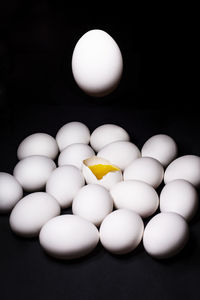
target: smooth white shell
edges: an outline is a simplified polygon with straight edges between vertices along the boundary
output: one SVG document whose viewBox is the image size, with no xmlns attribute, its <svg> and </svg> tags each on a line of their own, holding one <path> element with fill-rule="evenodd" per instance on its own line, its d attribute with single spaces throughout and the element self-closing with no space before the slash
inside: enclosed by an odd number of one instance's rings
<svg viewBox="0 0 200 300">
<path fill-rule="evenodd" d="M 56 167 L 54 161 L 49 158 L 44 156 L 34 155 L 35 156 L 30 156 L 23 159 L 19 161 L 15 167 L 13 172 L 14 176 L 19 182 L 22 186 L 24 190 L 29 191 L 37 191 L 43 189 L 51 173 Z"/>
<path fill-rule="evenodd" d="M 129 141 L 130 139 L 129 134 L 121 127 L 117 125 L 113 124 L 105 124 L 96 128 L 92 133 L 90 139 L 90 143 L 93 149 L 98 152 L 99 151 L 105 146 L 113 142 L 120 141 Z"/>
<path fill-rule="evenodd" d="M 156 188 L 159 186 L 163 179 L 164 171 L 163 167 L 159 161 L 153 158 L 147 157 L 142 157 L 135 160 L 126 168 L 125 168 L 123 176 L 124 176 L 124 180 L 138 180 L 143 181 Z"/>
<path fill-rule="evenodd" d="M 54 218 L 47 222 L 42 228 L 40 232 L 39 239 L 41 245 L 46 252 L 50 255 L 57 258 L 62 259 L 72 259 L 81 257 L 86 255 L 94 249 L 98 243 L 99 239 L 99 233 L 97 229 L 93 224 L 86 220 L 78 216 L 70 215 L 63 215 Z"/>
<path fill-rule="evenodd" d="M 146 141 L 142 148 L 141 152 L 143 157 L 151 157 L 157 159 L 165 168 L 177 155 L 177 146 L 175 142 L 170 136 L 163 134 L 159 134 L 153 136 Z"/>
<path fill-rule="evenodd" d="M 79 87 L 85 92 L 90 95 L 99 97 L 104 96 L 110 93 L 115 89 L 118 84 L 122 74 L 123 66 L 123 62 L 121 53 L 119 48 L 117 44 L 111 36 L 102 30 L 95 29 L 87 32 L 79 39 L 74 49 L 72 57 L 72 70 L 74 78 Z"/>
<path fill-rule="evenodd" d="M 94 224 L 94 225 L 99 226 L 103 220 L 113 209 L 113 201 L 107 189 L 102 186 L 95 184 L 88 184 L 80 189 L 78 193 L 73 200 L 72 206 L 72 210 L 73 214 L 78 215 L 83 218 L 86 219 Z"/>
<path fill-rule="evenodd" d="M 58 153 L 58 146 L 56 141 L 53 137 L 48 134 L 44 133 L 35 133 L 25 138 L 20 144 L 17 151 L 17 155 L 20 160 L 26 157 L 34 155 L 41 155 L 46 156 L 54 160 L 56 157 Z"/>
<path fill-rule="evenodd" d="M 122 208 L 126 208 L 134 211 L 139 214 L 142 218 L 145 218 L 151 215 L 157 210 L 159 203 L 159 198 L 157 193 L 153 187 L 144 182 L 135 180 L 129 180 L 127 181 L 123 181 L 118 183 L 112 188 L 111 188 L 110 192 L 114 202 L 114 205 L 117 209 Z"/>
<path fill-rule="evenodd" d="M 82 174 L 80 170 L 74 166 L 69 165 L 63 166 L 62 166 L 55 169 L 50 176 L 48 180 L 46 186 L 46 192 L 54 196 L 57 200 L 62 208 L 66 208 L 70 206 L 74 197 L 75 197 L 80 188 L 84 185 L 85 182 Z"/>
<path fill-rule="evenodd" d="M 186 155 L 179 157 L 172 162 L 171 163 L 167 168 L 164 175 L 164 180 L 165 184 L 172 181 L 176 179 L 184 179 L 192 184 L 196 187 L 200 187 L 200 157 L 195 155 Z"/>
<path fill-rule="evenodd" d="M 144 227 L 143 222 L 140 216 L 136 213 L 130 210 L 124 209 L 119 209 L 109 214 L 103 221 L 100 227 L 100 240 L 103 246 L 109 251 L 115 254 L 125 254 L 130 252 L 136 248 L 139 244 L 142 238 L 143 234 Z"/>
<path fill-rule="evenodd" d="M 95 155 L 95 153 L 93 149 L 88 145 L 80 143 L 75 143 L 77 144 L 72 144 L 65 148 L 60 154 L 58 158 L 58 166 L 68 165 L 72 165 L 78 167 L 76 168 L 82 169 L 83 161 L 84 160 L 90 157 Z"/>
<path fill-rule="evenodd" d="M 145 250 L 152 256 L 159 259 L 167 258 L 173 256 L 182 250 L 188 240 L 189 234 L 189 229 L 187 223 L 184 218 L 179 215 L 175 213 L 161 213 L 156 215 L 150 220 L 146 226 L 144 231 L 143 242 Z"/>
<path fill-rule="evenodd" d="M 130 142 L 122 141 L 118 141 L 111 143 L 102 148 L 98 153 L 97 156 L 104 158 L 108 160 L 113 164 L 118 166 L 121 170 L 124 170 L 128 165 L 129 167 L 130 163 L 141 156 L 140 152 L 137 146 L 134 144 Z"/>
<path fill-rule="evenodd" d="M 178 179 L 173 181 L 172 181 L 165 185 L 161 192 L 160 197 L 160 211 L 163 212 L 174 212 L 179 214 L 183 217 L 188 221 L 192 219 L 198 208 L 198 201 L 199 203 L 198 195 L 196 190 L 192 184 L 182 179 Z"/>
<path fill-rule="evenodd" d="M 56 140 L 60 151 L 61 151 L 66 147 L 70 145 L 75 143 L 79 143 L 88 144 L 90 139 L 90 132 L 87 126 L 84 124 L 80 122 L 70 122 L 66 124 L 59 129 L 56 136 Z"/>
<path fill-rule="evenodd" d="M 10 216 L 10 225 L 12 230 L 17 234 L 21 236 L 28 237 L 33 237 L 38 235 L 41 228 L 48 220 L 60 214 L 60 207 L 58 203 L 55 198 L 48 194 L 43 192 L 37 192 L 28 195 L 21 199 L 16 205 L 13 209 Z"/>
<path fill-rule="evenodd" d="M 20 184 L 15 178 L 15 177 L 7 173 L 1 172 L 0 173 L 0 213 L 6 213 L 10 211 L 18 201 L 22 198 L 23 194 L 23 192 L 22 188 Z"/>
<path fill-rule="evenodd" d="M 113 186 L 118 182 L 122 181 L 123 178 L 121 170 L 120 171 L 110 172 L 105 175 L 102 179 L 97 179 L 95 175 L 93 173 L 89 168 L 88 166 L 92 165 L 101 164 L 111 164 L 110 162 L 104 159 L 99 157 L 94 156 L 89 159 L 85 160 L 83 164 L 82 171 L 84 177 L 87 184 L 99 184 L 103 186 L 108 189 L 109 189 Z"/>
</svg>

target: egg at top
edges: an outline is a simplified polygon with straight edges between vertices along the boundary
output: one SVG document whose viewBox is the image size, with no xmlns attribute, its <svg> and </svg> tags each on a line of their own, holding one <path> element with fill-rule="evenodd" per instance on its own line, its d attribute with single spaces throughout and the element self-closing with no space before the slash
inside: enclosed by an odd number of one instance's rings
<svg viewBox="0 0 200 300">
<path fill-rule="evenodd" d="M 109 34 L 102 30 L 95 29 L 87 32 L 79 39 L 74 49 L 72 57 L 72 70 L 74 78 L 79 87 L 86 93 L 92 96 L 101 97 L 107 95 L 113 91 L 117 86 L 120 80 L 122 74 L 123 68 L 123 61 L 120 49 L 115 41 Z"/>
</svg>

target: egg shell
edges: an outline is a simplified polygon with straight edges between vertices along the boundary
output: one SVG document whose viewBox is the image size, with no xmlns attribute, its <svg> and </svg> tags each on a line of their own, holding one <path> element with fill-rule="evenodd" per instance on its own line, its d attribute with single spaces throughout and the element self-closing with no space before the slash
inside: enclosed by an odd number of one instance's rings
<svg viewBox="0 0 200 300">
<path fill-rule="evenodd" d="M 141 218 L 138 214 L 133 211 L 126 209 L 118 209 L 109 214 L 103 221 L 100 227 L 100 240 L 103 246 L 110 252 L 114 254 L 118 254 L 120 255 L 128 253 L 134 250 L 138 246 L 141 241 L 143 234 L 144 227 L 143 222 Z"/>
<path fill-rule="evenodd" d="M 104 158 L 108 160 L 112 163 L 116 165 L 122 170 L 123 170 L 133 161 L 141 156 L 141 154 L 137 146 L 134 144 L 130 142 L 122 141 L 118 141 L 109 144 L 104 147 L 98 152 L 97 156 Z"/>
<path fill-rule="evenodd" d="M 20 144 L 17 150 L 17 155 L 19 160 L 34 155 L 41 155 L 46 156 L 52 159 L 53 160 L 55 159 L 58 153 L 58 146 L 56 141 L 53 137 L 48 134 L 44 133 L 35 133 L 25 138 Z"/>
<path fill-rule="evenodd" d="M 36 192 L 28 195 L 21 199 L 16 205 L 13 209 L 10 216 L 10 221 L 9 219 L 11 229 L 18 235 L 25 237 L 33 237 L 38 236 L 40 230 L 43 225 L 50 219 L 60 214 L 60 207 L 58 203 L 55 198 L 48 194 L 44 192 Z"/>
<path fill-rule="evenodd" d="M 173 160 L 174 160 L 177 155 L 177 146 L 174 140 L 169 136 L 165 134 L 157 134 L 148 139 L 144 144 L 141 150 L 142 156 L 143 157 L 151 157 L 156 159 L 165 167 Z"/>
<path fill-rule="evenodd" d="M 112 92 L 117 86 L 121 77 L 123 68 L 123 62 L 121 52 L 117 44 L 114 40 L 109 34 L 102 30 L 95 29 L 87 32 L 79 39 L 74 49 L 72 57 L 72 72 L 75 80 L 78 85 L 83 91 L 91 96 L 100 97 L 104 96 Z"/>
<path fill-rule="evenodd" d="M 142 218 L 144 218 L 148 217 L 154 213 L 157 209 L 159 204 L 159 198 L 157 193 L 153 187 L 146 183 L 141 181 L 133 180 L 129 180 L 127 181 L 123 181 L 118 183 L 112 188 L 111 188 L 110 192 L 113 199 L 115 208 L 119 209 L 120 208 L 124 208 L 132 210 L 139 214 Z"/>
<path fill-rule="evenodd" d="M 63 151 L 63 149 L 70 145 L 75 143 L 79 143 L 88 144 L 90 139 L 90 132 L 87 126 L 84 124 L 83 123 L 74 121 L 75 122 L 70 122 L 61 127 L 58 131 L 56 135 L 56 140 L 60 151 Z"/>
<path fill-rule="evenodd" d="M 97 179 L 96 177 L 93 173 L 89 168 L 88 166 L 99 164 L 111 165 L 111 163 L 109 161 L 99 157 L 95 156 L 91 157 L 91 158 L 84 160 L 82 170 L 83 175 L 87 184 L 99 184 L 103 186 L 108 189 L 108 190 L 118 182 L 122 181 L 123 178 L 121 170 L 120 171 L 110 172 L 105 175 L 104 175 L 102 179 Z"/>
<path fill-rule="evenodd" d="M 90 222 L 78 216 L 70 215 L 61 215 L 50 220 L 43 226 L 40 232 L 39 239 L 41 245 L 44 250 L 50 255 L 56 258 L 61 259 L 73 259 L 78 258 L 84 256 L 88 254 L 97 246 L 99 239 L 99 233 L 96 227 Z"/>
<path fill-rule="evenodd" d="M 0 213 L 5 213 L 9 212 L 22 197 L 23 195 L 23 190 L 20 184 L 15 178 L 15 177 L 9 174 L 4 172 L 0 172 Z"/>
<path fill-rule="evenodd" d="M 164 170 L 163 167 L 159 161 L 153 158 L 147 157 L 142 157 L 135 160 L 126 168 L 125 168 L 123 176 L 124 176 L 124 180 L 138 180 L 143 181 L 156 188 L 159 186 L 163 179 L 164 174 Z"/>
<path fill-rule="evenodd" d="M 184 179 L 192 184 L 196 187 L 200 187 L 200 157 L 195 155 L 186 155 L 179 157 L 173 161 L 171 163 L 165 170 L 164 179 L 165 184 L 177 179 Z"/>
<path fill-rule="evenodd" d="M 189 229 L 187 223 L 183 217 L 175 213 L 170 212 L 166 213 L 160 213 L 154 216 L 148 223 L 145 228 L 143 237 L 143 241 L 144 247 L 148 254 L 158 259 L 163 259 L 171 257 L 175 255 L 183 249 L 188 240 L 189 236 Z"/>
<path fill-rule="evenodd" d="M 90 143 L 92 147 L 96 152 L 100 151 L 103 147 L 113 142 L 120 141 L 129 141 L 130 139 L 129 134 L 121 127 L 117 125 L 113 124 L 105 124 L 96 128 L 92 133 L 90 139 Z"/>
<path fill-rule="evenodd" d="M 51 173 L 56 167 L 54 161 L 49 158 L 44 156 L 34 155 L 25 158 L 19 161 L 15 167 L 13 172 L 14 176 L 19 182 L 22 186 L 24 190 L 29 191 L 38 191 L 44 188 L 47 181 Z"/>
<path fill-rule="evenodd" d="M 183 218 L 184 216 L 185 220 L 190 221 L 195 214 L 198 208 L 198 204 L 199 200 L 198 198 L 198 194 L 196 190 L 192 184 L 186 181 L 181 179 L 177 179 L 177 180 L 172 181 L 165 185 L 161 192 L 160 197 L 160 211 L 163 212 L 174 212 L 180 214 Z"/>
<path fill-rule="evenodd" d="M 84 178 L 80 170 L 74 166 L 69 165 L 65 165 L 57 168 L 52 172 L 46 184 L 46 192 L 54 196 L 59 203 L 61 207 L 62 208 L 66 208 L 70 206 L 71 206 L 73 198 L 75 197 L 77 193 L 80 189 L 85 183 Z"/>
<path fill-rule="evenodd" d="M 65 148 L 60 154 L 58 158 L 58 166 L 68 165 L 72 165 L 80 169 L 82 169 L 83 161 L 84 160 L 90 157 L 95 155 L 95 153 L 93 149 L 88 145 L 80 143 L 75 143 L 77 144 L 72 144 Z"/>
<path fill-rule="evenodd" d="M 83 218 L 86 219 L 94 224 L 94 225 L 99 226 L 103 220 L 113 209 L 113 201 L 107 189 L 102 186 L 95 184 L 88 184 L 80 189 L 78 193 L 73 200 L 72 206 L 72 210 L 73 214 L 78 215 Z"/>
</svg>

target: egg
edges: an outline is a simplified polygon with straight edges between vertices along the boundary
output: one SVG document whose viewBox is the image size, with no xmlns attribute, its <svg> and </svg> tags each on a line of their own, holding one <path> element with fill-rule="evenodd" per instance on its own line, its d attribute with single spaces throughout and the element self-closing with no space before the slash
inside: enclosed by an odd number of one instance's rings
<svg viewBox="0 0 200 300">
<path fill-rule="evenodd" d="M 123 68 L 123 61 L 122 57 L 121 52 L 117 44 L 114 40 L 109 34 L 102 30 L 95 29 L 87 32 L 80 38 L 75 46 L 72 57 L 72 72 L 75 80 L 78 85 L 83 91 L 91 96 L 100 97 L 107 95 L 113 91 L 117 86 L 120 80 L 122 74 Z"/>
<path fill-rule="evenodd" d="M 160 197 L 160 211 L 163 212 L 174 212 L 179 214 L 183 217 L 188 221 L 190 221 L 196 212 L 198 208 L 198 195 L 196 190 L 192 184 L 182 179 L 179 179 L 172 181 L 165 185 L 161 192 Z"/>
<path fill-rule="evenodd" d="M 200 157 L 195 155 L 186 155 L 179 157 L 170 163 L 168 167 L 166 168 L 164 176 L 164 180 L 165 184 L 174 180 L 179 179 L 184 179 L 192 184 L 196 187 L 200 187 Z"/>
<path fill-rule="evenodd" d="M 121 141 L 117 141 L 109 144 L 104 147 L 98 152 L 97 156 L 104 158 L 108 160 L 112 163 L 118 166 L 122 171 L 133 161 L 141 156 L 140 152 L 137 146 L 134 144 L 130 142 Z"/>
<path fill-rule="evenodd" d="M 84 176 L 85 180 L 87 184 L 99 184 L 103 186 L 108 189 L 109 189 L 115 184 L 118 182 L 122 181 L 123 178 L 122 173 L 119 167 L 111 164 L 108 160 L 96 156 L 92 156 L 92 157 L 85 160 L 83 162 L 82 172 Z"/>
<path fill-rule="evenodd" d="M 56 141 L 53 137 L 48 134 L 44 133 L 35 133 L 25 138 L 20 144 L 17 150 L 17 155 L 19 159 L 20 160 L 29 156 L 36 155 L 41 155 L 46 156 L 52 159 L 53 160 L 55 159 L 58 153 L 58 146 Z"/>
<path fill-rule="evenodd" d="M 114 124 L 105 124 L 96 128 L 92 133 L 90 139 L 90 143 L 92 147 L 96 152 L 100 151 L 103 147 L 113 142 L 120 141 L 129 141 L 130 139 L 129 135 L 126 131 L 126 130 L 119 126 Z"/>
<path fill-rule="evenodd" d="M 59 129 L 56 135 L 56 140 L 60 151 L 61 151 L 66 147 L 70 145 L 75 143 L 79 143 L 88 144 L 90 139 L 90 132 L 87 126 L 84 124 L 80 122 L 70 122 L 66 124 Z"/>
<path fill-rule="evenodd" d="M 99 233 L 95 225 L 88 221 L 78 216 L 70 215 L 62 215 L 54 218 L 48 221 L 42 228 L 40 232 L 39 238 L 40 244 L 45 251 L 50 255 L 56 258 L 63 259 L 72 259 L 79 258 L 88 254 L 96 247 L 99 241 Z"/>
<path fill-rule="evenodd" d="M 124 180 L 138 180 L 143 181 L 156 188 L 159 186 L 163 179 L 164 174 L 164 170 L 163 167 L 159 161 L 153 158 L 147 157 L 142 157 L 135 160 L 126 168 L 125 168 L 123 176 L 124 176 Z"/>
<path fill-rule="evenodd" d="M 99 226 L 103 220 L 113 209 L 113 201 L 107 189 L 102 186 L 95 184 L 88 184 L 80 189 L 78 193 L 73 200 L 72 207 L 72 211 L 74 215 L 77 215 L 86 219 L 94 224 L 94 225 Z"/>
<path fill-rule="evenodd" d="M 143 237 L 143 241 L 144 247 L 148 254 L 158 259 L 163 259 L 171 257 L 175 255 L 183 249 L 188 240 L 189 236 L 189 229 L 187 223 L 183 217 L 175 213 L 170 212 L 166 213 L 160 213 L 154 216 L 148 223 L 145 228 Z"/>
<path fill-rule="evenodd" d="M 25 237 L 33 237 L 38 236 L 40 230 L 43 225 L 50 219 L 60 214 L 60 207 L 58 203 L 55 198 L 48 194 L 44 192 L 36 192 L 28 195 L 21 199 L 16 205 L 13 209 L 10 215 L 10 221 L 9 219 L 10 226 L 13 232 L 14 232 L 18 235 Z"/>
<path fill-rule="evenodd" d="M 50 175 L 46 184 L 46 192 L 55 197 L 56 199 L 59 203 L 61 207 L 62 208 L 66 208 L 70 206 L 71 206 L 73 198 L 75 197 L 77 193 L 80 189 L 85 183 L 84 177 L 83 176 L 81 172 L 77 167 L 69 165 L 67 165 L 56 168 Z"/>
<path fill-rule="evenodd" d="M 22 197 L 23 196 L 23 192 L 22 188 L 20 184 L 15 178 L 15 177 L 9 174 L 4 172 L 0 172 L 0 213 L 5 213 L 9 212 Z"/>
<path fill-rule="evenodd" d="M 148 139 L 144 144 L 141 150 L 142 156 L 143 157 L 151 157 L 156 159 L 165 167 L 173 160 L 174 160 L 177 155 L 177 146 L 174 140 L 169 136 L 165 134 L 157 134 Z"/>
<path fill-rule="evenodd" d="M 15 167 L 13 172 L 14 176 L 19 182 L 22 186 L 24 190 L 29 191 L 37 191 L 43 189 L 51 173 L 56 167 L 54 161 L 49 158 L 44 156 L 34 155 L 25 158 L 19 161 Z"/>
<path fill-rule="evenodd" d="M 148 217 L 154 213 L 157 209 L 159 204 L 159 198 L 157 193 L 153 187 L 146 183 L 141 181 L 133 180 L 129 180 L 127 181 L 123 181 L 118 183 L 111 188 L 110 192 L 113 199 L 115 208 L 120 209 L 120 208 L 124 208 L 132 210 L 139 214 L 142 218 L 144 218 Z"/>
<path fill-rule="evenodd" d="M 95 153 L 93 149 L 88 145 L 80 143 L 76 143 L 68 146 L 61 152 L 58 158 L 58 166 L 69 165 L 69 164 L 75 166 L 80 169 L 82 169 L 83 161 L 84 160 L 90 157 L 95 155 Z"/>
<path fill-rule="evenodd" d="M 114 211 L 107 216 L 103 221 L 100 227 L 100 240 L 105 249 L 114 254 L 118 254 L 120 255 L 128 253 L 134 250 L 138 246 L 141 241 L 143 234 L 144 227 L 143 222 L 141 218 L 138 214 L 133 211 L 126 209 L 120 209 Z"/>
</svg>

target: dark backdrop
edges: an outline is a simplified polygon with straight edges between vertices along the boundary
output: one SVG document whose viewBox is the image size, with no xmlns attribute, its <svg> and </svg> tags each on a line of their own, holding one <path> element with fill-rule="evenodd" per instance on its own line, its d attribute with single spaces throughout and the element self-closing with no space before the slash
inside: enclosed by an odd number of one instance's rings
<svg viewBox="0 0 200 300">
<path fill-rule="evenodd" d="M 152 134 L 167 133 L 176 140 L 179 150 L 179 155 L 190 154 L 200 155 L 199 131 L 200 127 L 199 112 L 196 100 L 198 95 L 195 74 L 195 61 L 189 26 L 188 13 L 174 7 L 147 6 L 139 7 L 134 5 L 130 8 L 121 3 L 109 7 L 101 2 L 94 3 L 88 8 L 79 6 L 76 2 L 74 8 L 66 7 L 58 1 L 53 4 L 46 1 L 10 1 L 1 1 L 0 20 L 0 171 L 12 172 L 17 161 L 16 154 L 17 147 L 23 138 L 34 132 L 46 132 L 54 136 L 60 127 L 70 121 L 82 121 L 92 130 L 103 123 L 115 123 L 125 128 L 129 133 L 133 141 L 140 149 L 144 143 Z M 174 258 L 163 261 L 154 260 L 144 252 L 142 244 L 132 254 L 122 257 L 117 257 L 108 253 L 99 245 L 95 251 L 85 258 L 72 262 L 62 262 L 49 258 L 41 249 L 37 240 L 25 240 L 15 236 L 9 229 L 8 216 L 0 215 L 0 295 L 1 299 L 111 299 L 199 299 L 200 255 L 200 211 L 190 224 L 190 241 L 184 250 Z M 96 28 L 105 30 L 115 39 L 121 49 L 124 61 L 124 72 L 119 87 L 111 94 L 99 100 L 84 94 L 74 82 L 71 70 L 71 60 L 73 49 L 78 39 L 87 31 Z M 69 209 L 62 213 L 70 213 Z"/>
</svg>

